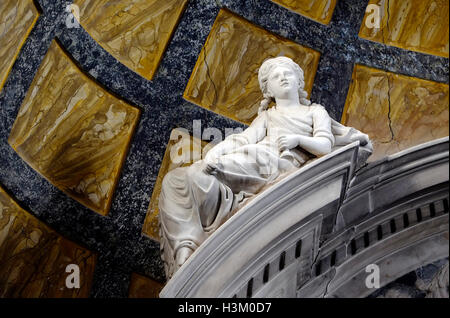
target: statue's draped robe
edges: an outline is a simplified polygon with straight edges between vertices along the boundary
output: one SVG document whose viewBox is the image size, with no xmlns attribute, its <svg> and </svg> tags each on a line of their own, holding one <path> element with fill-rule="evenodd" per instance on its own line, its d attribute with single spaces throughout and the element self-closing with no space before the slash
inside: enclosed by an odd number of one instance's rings
<svg viewBox="0 0 450 318">
<path fill-rule="evenodd" d="M 334 149 L 357 140 L 363 145 L 371 147 L 368 136 L 352 128 L 346 127 L 331 119 L 325 109 L 321 105 L 314 104 L 299 110 L 292 111 L 273 108 L 261 113 L 244 132 L 230 136 L 209 151 L 215 152 L 216 147 L 227 150 L 226 154 L 216 156 L 215 163 L 220 172 L 215 176 L 204 173 L 205 163 L 201 160 L 188 167 L 177 168 L 169 172 L 164 178 L 159 203 L 159 210 L 162 257 L 165 263 L 167 276 L 169 279 L 182 264 L 177 264 L 176 255 L 180 247 L 187 247 L 194 251 L 230 214 L 243 199 L 257 193 L 262 187 L 303 164 L 314 156 L 298 147 L 280 153 L 277 142 L 278 136 L 295 134 L 312 137 L 323 137 L 328 139 Z"/>
</svg>

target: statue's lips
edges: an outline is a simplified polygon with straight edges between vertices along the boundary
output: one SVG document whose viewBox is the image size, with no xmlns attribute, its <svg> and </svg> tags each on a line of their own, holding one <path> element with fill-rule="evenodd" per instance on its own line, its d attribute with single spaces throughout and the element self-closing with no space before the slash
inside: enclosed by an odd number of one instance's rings
<svg viewBox="0 0 450 318">
<path fill-rule="evenodd" d="M 282 87 L 290 86 L 290 83 L 288 82 L 283 82 L 279 85 Z"/>
</svg>

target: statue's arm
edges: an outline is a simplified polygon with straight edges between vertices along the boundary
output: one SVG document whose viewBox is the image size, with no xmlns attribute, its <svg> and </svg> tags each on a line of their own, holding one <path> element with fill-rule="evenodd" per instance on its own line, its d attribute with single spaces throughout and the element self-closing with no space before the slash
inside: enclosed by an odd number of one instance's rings
<svg viewBox="0 0 450 318">
<path fill-rule="evenodd" d="M 331 130 L 331 119 L 324 107 L 315 104 L 315 109 L 313 115 L 313 135 L 312 137 L 300 135 L 281 136 L 278 141 L 281 152 L 282 151 L 298 146 L 311 153 L 317 156 L 321 156 L 330 153 L 334 143 L 334 137 Z"/>
<path fill-rule="evenodd" d="M 314 105 L 315 108 L 313 114 L 313 137 L 299 136 L 299 146 L 311 153 L 317 156 L 325 155 L 331 152 L 331 150 L 334 144 L 334 137 L 332 133 L 331 126 L 331 119 L 328 113 L 324 107 L 320 105 Z"/>
<path fill-rule="evenodd" d="M 257 116 L 252 122 L 250 126 L 241 133 L 228 136 L 225 140 L 219 143 L 209 150 L 205 157 L 205 162 L 214 162 L 218 158 L 223 155 L 230 153 L 236 149 L 244 145 L 251 144 L 255 144 L 262 140 L 266 135 L 266 115 L 264 111 L 263 113 Z"/>
<path fill-rule="evenodd" d="M 298 144 L 300 147 L 317 156 L 320 156 L 325 155 L 331 152 L 331 143 L 329 139 L 324 137 L 311 137 L 299 135 L 297 136 L 298 140 Z"/>
</svg>

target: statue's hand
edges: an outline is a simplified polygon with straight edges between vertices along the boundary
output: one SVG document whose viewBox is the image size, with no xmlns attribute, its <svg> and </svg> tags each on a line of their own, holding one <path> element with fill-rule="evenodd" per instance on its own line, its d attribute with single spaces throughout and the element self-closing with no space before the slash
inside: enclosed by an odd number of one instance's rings
<svg viewBox="0 0 450 318">
<path fill-rule="evenodd" d="M 284 136 L 280 136 L 277 140 L 278 146 L 280 152 L 294 148 L 299 145 L 299 141 L 296 135 L 282 135 Z"/>
<path fill-rule="evenodd" d="M 204 168 L 203 171 L 204 173 L 212 175 L 216 175 L 218 171 L 218 166 L 216 164 L 212 163 L 206 163 Z"/>
</svg>

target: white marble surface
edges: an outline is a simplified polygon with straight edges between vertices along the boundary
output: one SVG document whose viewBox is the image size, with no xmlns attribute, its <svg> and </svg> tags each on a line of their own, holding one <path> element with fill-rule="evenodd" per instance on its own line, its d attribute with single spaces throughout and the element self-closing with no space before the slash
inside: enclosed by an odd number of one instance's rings
<svg viewBox="0 0 450 318">
<path fill-rule="evenodd" d="M 355 141 L 359 141 L 361 148 L 370 154 L 372 149 L 368 136 L 352 128 L 346 127 L 331 119 L 324 106 L 310 103 L 304 90 L 304 75 L 302 69 L 288 57 L 278 57 L 265 61 L 259 69 L 258 78 L 263 97 L 258 115 L 247 129 L 241 133 L 231 135 L 211 149 L 203 159 L 188 167 L 178 168 L 168 173 L 164 178 L 159 202 L 161 235 L 161 250 L 167 277 L 170 278 L 207 237 L 217 229 L 227 218 L 250 198 L 260 192 L 262 188 L 278 181 L 313 159 L 323 156 Z M 270 101 L 275 101 L 275 106 L 267 109 Z"/>
</svg>

